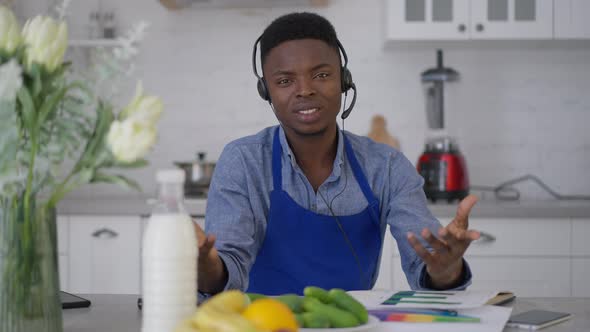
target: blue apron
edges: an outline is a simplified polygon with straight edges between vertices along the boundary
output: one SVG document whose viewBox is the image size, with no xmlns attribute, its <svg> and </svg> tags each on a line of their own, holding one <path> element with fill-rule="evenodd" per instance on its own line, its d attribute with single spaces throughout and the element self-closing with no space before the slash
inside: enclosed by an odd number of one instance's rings
<svg viewBox="0 0 590 332">
<path fill-rule="evenodd" d="M 339 288 L 346 290 L 364 290 L 372 288 L 372 281 L 377 265 L 382 246 L 379 217 L 379 202 L 374 195 L 348 141 L 344 135 L 344 145 L 347 157 L 355 177 L 369 203 L 367 208 L 358 214 L 337 217 L 349 241 L 347 242 L 333 215 L 321 215 L 300 206 L 282 189 L 282 167 L 281 160 L 282 152 L 278 128 L 274 135 L 272 154 L 273 190 L 270 195 L 270 209 L 264 241 L 250 272 L 248 292 L 275 295 L 290 293 L 301 294 L 306 286 L 318 286 L 326 289 Z"/>
</svg>

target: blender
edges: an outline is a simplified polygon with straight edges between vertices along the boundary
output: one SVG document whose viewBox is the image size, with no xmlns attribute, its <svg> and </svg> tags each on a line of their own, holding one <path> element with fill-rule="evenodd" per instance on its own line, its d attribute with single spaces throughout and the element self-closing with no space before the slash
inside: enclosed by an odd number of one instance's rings
<svg viewBox="0 0 590 332">
<path fill-rule="evenodd" d="M 434 202 L 438 200 L 444 200 L 450 203 L 456 200 L 461 200 L 469 194 L 469 182 L 466 163 L 455 139 L 444 135 L 427 139 L 424 151 L 417 162 L 417 170 L 424 179 L 424 190 L 427 198 Z M 436 54 L 436 67 L 425 70 L 420 76 L 425 88 L 427 122 L 430 130 L 440 130 L 445 128 L 444 115 L 444 88 L 445 82 L 452 82 L 458 80 L 460 74 L 452 68 L 444 67 L 443 62 L 443 52 L 439 49 Z"/>
</svg>

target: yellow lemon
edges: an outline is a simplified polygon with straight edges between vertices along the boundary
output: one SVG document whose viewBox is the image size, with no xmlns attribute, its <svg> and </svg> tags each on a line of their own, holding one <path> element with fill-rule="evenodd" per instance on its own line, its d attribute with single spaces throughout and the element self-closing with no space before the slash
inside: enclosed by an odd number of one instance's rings
<svg viewBox="0 0 590 332">
<path fill-rule="evenodd" d="M 246 308 L 242 315 L 255 324 L 258 328 L 269 331 L 276 331 L 280 330 L 287 331 L 298 331 L 298 325 L 295 316 L 291 311 L 288 306 L 281 302 L 272 298 L 263 298 L 255 301 Z"/>
</svg>

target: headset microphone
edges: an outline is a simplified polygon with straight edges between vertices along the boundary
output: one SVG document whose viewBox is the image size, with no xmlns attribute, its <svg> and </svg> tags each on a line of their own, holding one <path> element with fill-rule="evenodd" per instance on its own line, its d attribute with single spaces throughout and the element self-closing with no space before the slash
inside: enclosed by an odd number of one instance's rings
<svg viewBox="0 0 590 332">
<path fill-rule="evenodd" d="M 357 92 L 356 86 L 353 82 L 350 87 L 353 91 L 353 98 L 349 107 L 345 109 L 341 115 L 342 120 L 346 119 L 352 111 L 353 108 L 356 102 Z M 345 92 L 345 100 L 346 102 L 346 98 L 347 92 Z"/>
</svg>

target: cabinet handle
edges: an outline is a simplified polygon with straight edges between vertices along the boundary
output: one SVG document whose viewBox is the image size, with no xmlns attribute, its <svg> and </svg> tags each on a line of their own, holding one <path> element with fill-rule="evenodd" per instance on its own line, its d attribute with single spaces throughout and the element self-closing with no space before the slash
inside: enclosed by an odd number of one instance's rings
<svg viewBox="0 0 590 332">
<path fill-rule="evenodd" d="M 107 228 L 102 228 L 92 233 L 92 236 L 96 238 L 99 238 L 103 236 L 104 235 L 108 238 L 116 238 L 118 235 L 118 233 L 114 231 Z"/>
<path fill-rule="evenodd" d="M 496 241 L 496 237 L 491 234 L 481 231 L 480 232 L 480 238 L 472 243 L 477 244 L 479 244 L 478 245 L 491 243 Z"/>
<path fill-rule="evenodd" d="M 465 32 L 466 29 L 466 25 L 464 24 L 459 24 L 458 27 L 458 31 L 461 32 Z"/>
<path fill-rule="evenodd" d="M 484 30 L 484 25 L 480 23 L 479 23 L 477 24 L 476 25 L 476 31 L 481 32 Z"/>
</svg>

